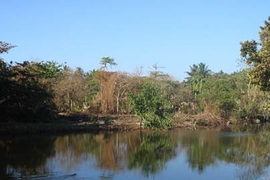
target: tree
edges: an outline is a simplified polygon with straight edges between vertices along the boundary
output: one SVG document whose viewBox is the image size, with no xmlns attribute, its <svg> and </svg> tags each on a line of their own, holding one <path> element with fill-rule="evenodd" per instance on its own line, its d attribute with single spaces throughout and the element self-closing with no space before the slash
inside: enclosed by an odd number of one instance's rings
<svg viewBox="0 0 270 180">
<path fill-rule="evenodd" d="M 115 62 L 113 58 L 109 57 L 102 57 L 102 58 L 100 62 L 101 66 L 102 65 L 101 69 L 107 69 L 107 65 L 110 65 L 110 67 L 115 66 L 118 64 Z"/>
<path fill-rule="evenodd" d="M 10 79 L 11 75 L 10 68 L 11 70 L 11 65 L 4 62 L 2 58 L 0 56 L 0 105 L 6 101 L 7 101 L 7 97 L 9 97 L 9 92 L 6 87 L 9 86 L 11 85 L 9 84 L 13 84 Z M 0 41 L 0 54 L 5 53 L 3 52 L 7 53 L 11 48 L 16 47 L 12 45 L 11 44 Z"/>
<path fill-rule="evenodd" d="M 239 92 L 241 87 L 237 87 L 236 82 L 236 81 L 231 75 L 223 74 L 223 75 L 218 73 L 206 79 L 204 86 L 205 88 L 202 93 L 198 95 L 198 99 L 199 99 L 201 103 L 201 107 L 203 108 L 205 113 L 210 113 L 218 115 L 224 118 L 230 118 L 233 112 L 236 108 L 236 102 L 241 96 Z"/>
<path fill-rule="evenodd" d="M 165 68 L 161 66 L 157 66 L 159 65 L 156 63 L 152 65 L 153 70 L 150 71 L 149 77 L 154 79 L 155 80 L 163 80 L 170 79 L 170 76 L 169 75 L 164 73 L 165 72 L 163 72 L 158 69 Z"/>
<path fill-rule="evenodd" d="M 117 77 L 118 72 L 99 71 L 97 75 L 97 79 L 99 84 L 99 91 L 96 96 L 94 101 L 93 102 L 91 110 L 92 109 L 96 109 L 94 110 L 100 113 L 107 114 L 115 113 L 116 111 L 116 101 L 114 95 L 115 85 Z"/>
<path fill-rule="evenodd" d="M 30 70 L 36 65 L 30 62 L 26 61 L 22 63 L 17 63 L 13 66 L 7 65 L 5 77 L 1 80 L 0 85 L 0 98 L 2 102 L 0 104 L 0 108 L 1 114 L 0 119 L 6 120 L 9 119 L 24 121 L 33 121 L 53 119 L 54 115 L 54 105 L 51 100 L 51 97 L 46 88 L 40 82 L 37 77 L 37 73 Z"/>
<path fill-rule="evenodd" d="M 71 112 L 78 111 L 82 111 L 87 100 L 89 87 L 88 88 L 88 83 L 86 79 L 85 74 L 81 68 L 78 68 L 74 71 L 68 68 L 66 68 L 63 72 L 61 76 L 58 77 L 54 84 L 55 84 L 53 88 L 54 94 L 54 100 L 58 108 L 58 110 L 62 111 Z"/>
<path fill-rule="evenodd" d="M 161 87 L 156 84 L 145 82 L 147 83 L 143 83 L 138 87 L 137 91 L 131 92 L 129 98 L 130 98 L 131 106 L 132 109 L 135 113 L 137 115 L 144 121 L 144 125 L 145 127 L 149 127 L 155 129 L 160 129 L 169 127 L 171 124 L 171 110 L 172 104 L 170 100 L 167 96 L 166 92 L 163 91 Z"/>
<path fill-rule="evenodd" d="M 9 65 L 3 61 L 3 60 L 0 56 L 0 84 L 1 86 L 1 82 L 5 80 L 9 74 L 8 71 L 8 70 L 10 67 L 10 65 Z M 16 46 L 9 44 L 11 43 L 5 43 L 7 42 L 0 41 L 0 54 L 4 53 L 8 53 L 9 50 L 15 47 L 16 47 Z"/>
<path fill-rule="evenodd" d="M 127 73 L 123 73 L 119 72 L 115 74 L 114 89 L 113 88 L 114 94 L 114 96 L 116 100 L 116 111 L 118 114 L 122 112 L 128 113 L 129 104 L 128 97 L 127 99 L 128 94 L 132 81 L 131 82 L 131 78 Z"/>
<path fill-rule="evenodd" d="M 200 93 L 201 93 L 203 88 L 203 84 L 205 80 L 209 75 L 211 71 L 207 68 L 209 67 L 205 65 L 207 64 L 201 63 L 197 64 L 199 65 L 194 64 L 191 66 L 190 67 L 190 72 L 185 72 L 190 76 L 186 78 L 188 79 L 187 80 L 192 86 L 192 90 L 195 96 L 195 97 Z"/>
<path fill-rule="evenodd" d="M 249 75 L 251 82 L 252 83 L 258 86 L 260 90 L 265 91 L 270 91 L 270 17 L 268 17 L 268 21 L 265 21 L 265 26 L 259 28 L 262 30 L 259 33 L 261 42 L 256 42 L 255 40 L 240 42 L 241 46 L 240 52 L 244 62 L 249 65 L 250 65 L 251 69 L 249 73 Z"/>
<path fill-rule="evenodd" d="M 11 43 L 5 43 L 7 42 L 0 41 L 0 54 L 4 53 L 5 52 L 6 53 L 11 49 L 15 47 L 16 47 L 16 46 L 9 44 Z"/>
<path fill-rule="evenodd" d="M 91 71 L 86 73 L 85 76 L 86 76 L 85 79 L 87 86 L 86 100 L 87 104 L 84 104 L 88 106 L 91 104 L 91 103 L 96 97 L 100 90 L 100 84 L 98 76 L 99 76 L 100 71 L 94 69 L 94 70 Z"/>
</svg>

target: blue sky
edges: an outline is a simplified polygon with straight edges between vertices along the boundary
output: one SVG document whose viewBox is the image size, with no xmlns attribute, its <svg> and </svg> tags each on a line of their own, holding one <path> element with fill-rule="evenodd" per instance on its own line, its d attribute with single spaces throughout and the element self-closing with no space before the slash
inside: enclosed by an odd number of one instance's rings
<svg viewBox="0 0 270 180">
<path fill-rule="evenodd" d="M 259 28 L 270 15 L 270 1 L 266 0 L 140 0 L 12 0 L 0 0 L 1 8 L 1 17 L 0 40 L 1 40 L 18 46 L 2 56 L 7 62 L 12 60 L 19 62 L 26 60 L 41 61 L 51 60 L 61 63 L 67 62 L 67 65 L 73 68 L 80 67 L 87 71 L 99 68 L 100 58 L 108 56 L 114 58 L 118 65 L 110 70 L 115 71 L 119 70 L 131 73 L 142 65 L 144 73 L 149 72 L 153 63 L 165 68 L 159 69 L 181 81 L 187 76 L 185 72 L 189 70 L 189 66 L 202 62 L 208 65 L 208 68 L 215 72 L 222 70 L 228 74 L 242 69 L 238 66 L 240 41 L 258 39 Z"/>
</svg>

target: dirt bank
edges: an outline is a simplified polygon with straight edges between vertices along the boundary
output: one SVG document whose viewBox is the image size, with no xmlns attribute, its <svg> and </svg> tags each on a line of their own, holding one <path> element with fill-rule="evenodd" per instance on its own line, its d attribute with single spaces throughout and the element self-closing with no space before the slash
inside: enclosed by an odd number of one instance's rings
<svg viewBox="0 0 270 180">
<path fill-rule="evenodd" d="M 94 117 L 73 115 L 71 116 L 64 116 L 54 121 L 39 123 L 19 123 L 14 121 L 6 123 L 2 123 L 0 129 L 0 135 L 32 134 L 41 133 L 50 134 L 65 133 L 88 132 L 113 131 L 124 131 L 137 130 L 141 128 L 141 122 L 139 118 L 135 116 L 92 116 Z M 207 114 L 195 115 L 188 115 L 182 114 L 177 116 L 173 120 L 173 124 L 171 128 L 178 128 L 193 129 L 193 130 L 202 128 L 207 129 L 215 128 L 221 130 L 228 128 L 230 126 L 231 122 L 223 119 L 219 117 Z"/>
<path fill-rule="evenodd" d="M 209 114 L 187 115 L 189 114 L 177 114 L 176 116 L 175 114 L 173 126 L 175 128 L 185 128 L 189 129 L 206 128 L 212 129 L 213 128 L 223 130 L 229 128 L 233 123 L 233 121 L 221 118 L 221 117 Z"/>
</svg>

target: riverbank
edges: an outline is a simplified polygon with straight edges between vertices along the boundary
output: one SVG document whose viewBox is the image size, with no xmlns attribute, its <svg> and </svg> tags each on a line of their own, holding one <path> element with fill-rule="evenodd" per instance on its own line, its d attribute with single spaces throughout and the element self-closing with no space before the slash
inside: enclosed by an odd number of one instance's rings
<svg viewBox="0 0 270 180">
<path fill-rule="evenodd" d="M 12 122 L 2 123 L 0 129 L 0 135 L 13 135 L 26 134 L 24 135 L 33 134 L 48 134 L 71 133 L 90 132 L 97 133 L 101 131 L 128 131 L 141 129 L 141 122 L 139 118 L 135 116 L 129 116 L 125 115 L 119 116 L 92 116 L 94 117 L 73 115 L 71 116 L 63 116 L 53 121 L 38 123 L 19 123 L 14 121 Z M 230 121 L 210 114 L 190 115 L 185 114 L 181 114 L 174 117 L 173 122 L 171 129 L 178 128 L 191 129 L 193 130 L 200 129 L 230 130 L 230 126 L 237 124 Z"/>
<path fill-rule="evenodd" d="M 0 135 L 18 135 L 22 134 L 26 135 L 35 134 L 53 134 L 70 133 L 91 132 L 96 133 L 102 131 L 126 131 L 140 129 L 140 120 L 133 116 L 112 116 L 90 117 L 82 115 L 72 115 L 68 116 L 62 115 L 55 120 L 46 122 L 27 123 L 27 122 L 23 123 L 14 121 L 4 122 L 6 123 L 0 123 Z"/>
</svg>

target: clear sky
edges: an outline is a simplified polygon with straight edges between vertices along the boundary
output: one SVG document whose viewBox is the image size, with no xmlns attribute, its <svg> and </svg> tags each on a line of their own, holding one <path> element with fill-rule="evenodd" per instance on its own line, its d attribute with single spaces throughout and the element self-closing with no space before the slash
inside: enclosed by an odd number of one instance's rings
<svg viewBox="0 0 270 180">
<path fill-rule="evenodd" d="M 239 52 L 240 47 L 239 42 L 245 40 L 258 39 L 259 26 L 264 25 L 264 21 L 270 16 L 270 0 L 265 0 L 0 0 L 1 7 L 0 34 L 0 40 L 11 43 L 18 46 L 2 56 L 7 62 L 12 61 L 21 62 L 25 60 L 42 61 L 50 60 L 62 63 L 67 62 L 67 65 L 73 68 L 80 67 L 87 71 L 100 68 L 99 62 L 102 57 L 110 56 L 118 63 L 117 67 L 110 69 L 114 71 L 118 70 L 133 73 L 137 67 L 142 66 L 145 73 L 151 70 L 150 68 L 154 63 L 165 68 L 159 69 L 181 81 L 187 76 L 185 72 L 189 70 L 189 66 L 202 62 L 206 64 L 210 70 L 217 72 L 221 70 L 227 73 L 231 73 L 240 70 L 238 61 L 240 57 Z"/>
</svg>

